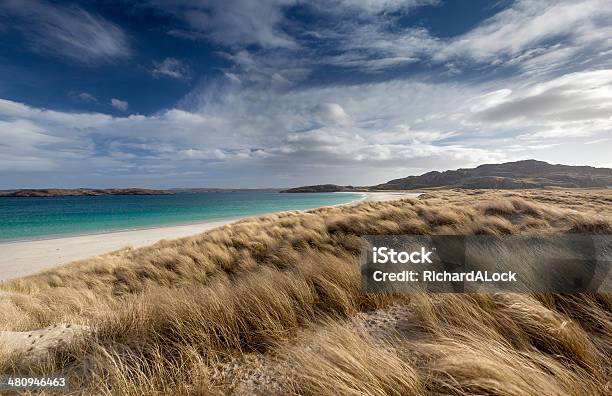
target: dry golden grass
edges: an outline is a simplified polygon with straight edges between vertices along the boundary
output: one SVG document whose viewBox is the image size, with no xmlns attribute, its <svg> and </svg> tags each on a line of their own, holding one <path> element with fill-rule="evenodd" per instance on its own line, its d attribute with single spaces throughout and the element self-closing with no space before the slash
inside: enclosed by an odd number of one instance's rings
<svg viewBox="0 0 612 396">
<path fill-rule="evenodd" d="M 88 326 L 91 330 L 82 338 L 53 349 L 46 358 L 34 360 L 3 350 L 0 354 L 0 373 L 63 374 L 70 376 L 72 394 L 206 394 L 274 392 L 306 394 L 407 394 L 608 395 L 612 390 L 609 380 L 612 370 L 612 297 L 608 295 L 446 295 L 388 296 L 367 295 L 361 292 L 358 258 L 363 234 L 538 234 L 576 232 L 612 234 L 612 192 L 608 190 L 471 191 L 453 190 L 429 193 L 419 199 L 388 202 L 367 202 L 357 205 L 279 214 L 246 220 L 204 234 L 90 259 L 0 285 L 0 330 L 25 331 L 62 323 Z M 259 373 L 273 372 L 274 384 L 257 380 Z M 228 364 L 255 356 L 260 365 Z"/>
</svg>

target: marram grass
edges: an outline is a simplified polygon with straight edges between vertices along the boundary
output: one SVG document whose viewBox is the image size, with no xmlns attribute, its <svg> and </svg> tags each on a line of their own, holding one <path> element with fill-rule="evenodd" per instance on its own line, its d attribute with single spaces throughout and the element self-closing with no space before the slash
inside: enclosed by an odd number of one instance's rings
<svg viewBox="0 0 612 396">
<path fill-rule="evenodd" d="M 0 347 L 0 372 L 37 375 L 62 373 L 70 378 L 72 394 L 140 395 L 145 394 L 244 394 L 449 395 L 604 395 L 612 393 L 612 296 L 608 294 L 554 295 L 441 295 L 383 296 L 362 294 L 358 264 L 362 234 L 549 234 L 571 232 L 612 234 L 612 195 L 609 190 L 491 191 L 448 190 L 431 192 L 419 198 L 390 202 L 366 202 L 356 205 L 271 215 L 242 221 L 200 235 L 112 253 L 0 285 L 0 330 L 25 331 L 57 324 L 82 325 L 91 330 L 35 360 Z"/>
</svg>

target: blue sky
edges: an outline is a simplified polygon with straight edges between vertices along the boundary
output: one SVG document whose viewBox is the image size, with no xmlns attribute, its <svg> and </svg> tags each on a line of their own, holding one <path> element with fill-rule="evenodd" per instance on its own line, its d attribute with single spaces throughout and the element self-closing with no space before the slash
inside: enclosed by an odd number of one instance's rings
<svg viewBox="0 0 612 396">
<path fill-rule="evenodd" d="M 245 187 L 282 187 L 316 183 L 371 184 L 409 175 L 488 163 L 533 158 L 559 163 L 612 167 L 612 5 L 606 0 L 558 1 L 345 0 L 226 0 L 58 1 L 2 0 L 0 12 L 0 188 L 51 187 L 171 187 L 188 186 Z"/>
</svg>

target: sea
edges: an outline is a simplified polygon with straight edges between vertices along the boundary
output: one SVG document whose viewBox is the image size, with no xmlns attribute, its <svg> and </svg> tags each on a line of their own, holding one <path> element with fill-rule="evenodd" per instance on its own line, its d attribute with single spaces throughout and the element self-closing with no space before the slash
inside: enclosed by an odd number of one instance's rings
<svg viewBox="0 0 612 396">
<path fill-rule="evenodd" d="M 244 192 L 182 192 L 171 195 L 111 195 L 101 196 L 0 198 L 0 241 L 32 240 L 66 236 L 89 234 L 201 222 L 292 210 L 302 210 L 347 203 L 361 199 L 362 195 L 358 193 L 284 193 L 265 191 L 246 191 Z"/>
</svg>

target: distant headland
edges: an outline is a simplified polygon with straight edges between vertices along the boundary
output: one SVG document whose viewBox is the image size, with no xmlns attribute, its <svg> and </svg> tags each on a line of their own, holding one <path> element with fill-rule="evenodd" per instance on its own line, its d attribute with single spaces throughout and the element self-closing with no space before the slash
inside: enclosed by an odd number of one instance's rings
<svg viewBox="0 0 612 396">
<path fill-rule="evenodd" d="M 7 197 L 49 197 L 72 196 L 92 196 L 115 195 L 172 195 L 178 193 L 224 192 L 271 191 L 280 191 L 280 189 L 265 188 L 259 189 L 216 188 L 183 188 L 161 189 L 131 188 L 112 188 L 106 189 L 84 188 L 65 189 L 63 188 L 47 188 L 43 189 L 30 189 L 0 190 L 0 198 Z"/>
<path fill-rule="evenodd" d="M 106 189 L 84 188 L 75 188 L 71 189 L 65 188 L 46 188 L 44 189 L 28 189 L 0 190 L 0 198 L 7 197 L 50 197 L 73 196 L 92 196 L 115 195 L 172 195 L 178 193 L 224 192 L 271 191 L 280 191 L 280 189 L 265 188 L 259 189 L 218 188 L 183 188 L 161 189 L 131 188 L 112 188 Z"/>
<path fill-rule="evenodd" d="M 165 195 L 172 194 L 172 192 L 165 190 L 148 189 L 138 188 L 129 188 L 119 189 L 115 188 L 111 189 L 93 189 L 87 188 L 65 189 L 58 189 L 52 188 L 50 189 L 22 189 L 7 191 L 0 191 L 0 197 L 46 197 L 69 196 L 91 196 L 114 195 Z"/>
<path fill-rule="evenodd" d="M 327 184 L 298 187 L 281 191 L 289 193 L 355 191 L 392 190 L 403 190 L 433 188 L 499 189 L 526 189 L 554 187 L 559 188 L 604 188 L 612 186 L 612 169 L 587 166 L 574 166 L 555 164 L 530 159 L 499 164 L 486 164 L 473 168 L 458 169 L 441 172 L 436 171 L 428 172 L 419 176 L 410 176 L 390 181 L 379 185 L 358 187 Z"/>
</svg>

